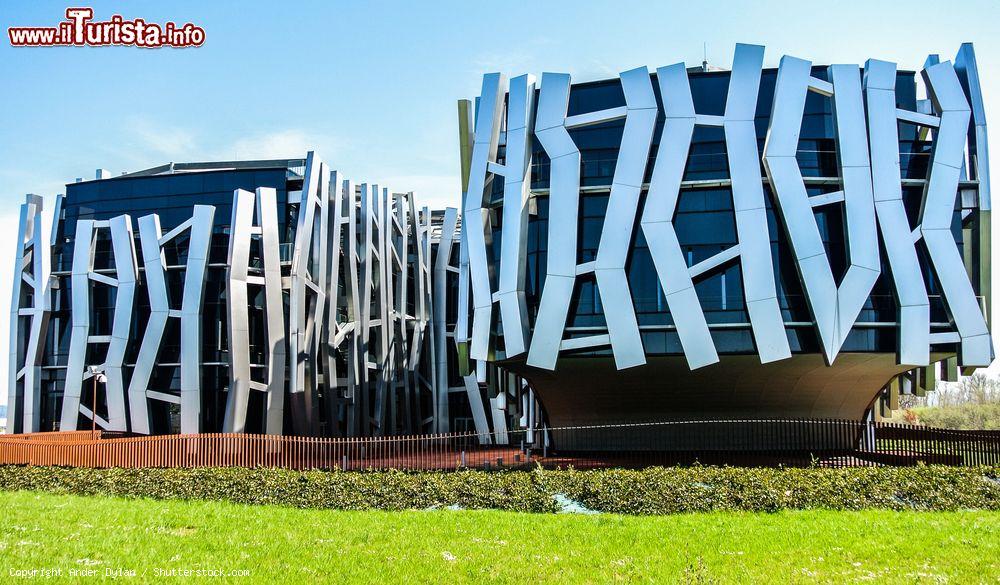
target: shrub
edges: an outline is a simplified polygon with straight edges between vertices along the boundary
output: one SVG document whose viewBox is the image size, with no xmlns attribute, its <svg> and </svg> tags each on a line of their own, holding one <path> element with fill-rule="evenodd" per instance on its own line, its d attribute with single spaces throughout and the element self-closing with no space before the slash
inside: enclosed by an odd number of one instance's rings
<svg viewBox="0 0 1000 585">
<path fill-rule="evenodd" d="M 918 424 L 939 428 L 969 430 L 1000 430 L 1000 404 L 995 403 L 991 404 L 964 404 L 955 406 L 914 408 L 912 412 Z"/>
<path fill-rule="evenodd" d="M 849 511 L 869 508 L 933 510 L 979 509 L 1000 510 L 1000 469 L 927 466 L 908 468 L 787 469 L 714 467 L 652 468 L 641 470 L 548 470 L 496 472 L 464 471 L 451 473 L 363 472 L 300 472 L 278 469 L 216 468 L 174 469 L 106 469 L 0 466 L 0 489 L 138 498 L 226 500 L 246 504 L 272 504 L 303 508 L 404 510 L 453 506 L 472 509 L 495 509 L 526 512 L 554 512 L 557 493 L 592 510 L 625 514 L 660 514 L 707 511 L 766 511 L 819 508 Z"/>
<path fill-rule="evenodd" d="M 685 468 L 652 468 L 640 471 L 610 470 L 599 472 L 566 471 L 542 474 L 546 491 L 561 493 L 587 507 L 603 511 L 627 514 L 658 514 L 718 510 L 741 511 L 767 511 L 820 508 L 839 510 L 855 510 L 872 508 L 933 510 L 982 509 L 1000 510 L 1000 482 L 995 468 L 964 468 L 937 466 L 886 468 L 867 467 L 839 469 L 797 468 L 777 469 L 763 468 L 701 467 Z"/>
<path fill-rule="evenodd" d="M 0 466 L 0 490 L 31 490 L 80 495 L 99 495 L 132 498 L 225 500 L 245 504 L 271 504 L 302 508 L 369 509 L 396 510 L 454 506 L 477 509 L 491 508 L 532 512 L 553 511 L 554 504 L 548 495 L 538 490 L 530 473 L 492 473 L 469 471 L 450 473 L 362 472 L 314 471 L 302 472 L 271 468 L 113 468 L 105 469 L 21 466 Z"/>
</svg>

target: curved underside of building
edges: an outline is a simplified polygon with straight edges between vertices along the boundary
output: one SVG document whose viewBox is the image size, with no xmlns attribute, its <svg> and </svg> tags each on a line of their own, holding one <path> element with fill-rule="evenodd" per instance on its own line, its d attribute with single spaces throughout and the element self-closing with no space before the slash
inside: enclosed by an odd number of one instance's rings
<svg viewBox="0 0 1000 585">
<path fill-rule="evenodd" d="M 756 355 L 723 355 L 717 364 L 690 371 L 684 356 L 650 357 L 644 367 L 616 370 L 613 357 L 562 357 L 556 371 L 540 370 L 512 360 L 502 363 L 504 367 L 524 377 L 534 388 L 554 427 L 682 420 L 821 418 L 861 420 L 881 390 L 894 377 L 909 369 L 897 364 L 893 354 L 848 353 L 840 355 L 833 366 L 827 366 L 820 354 L 795 355 L 785 360 L 762 365 Z"/>
</svg>

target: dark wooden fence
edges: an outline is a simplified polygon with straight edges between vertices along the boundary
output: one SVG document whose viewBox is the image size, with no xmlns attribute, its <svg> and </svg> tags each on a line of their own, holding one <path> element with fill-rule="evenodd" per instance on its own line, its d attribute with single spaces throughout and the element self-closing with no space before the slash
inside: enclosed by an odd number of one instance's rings
<svg viewBox="0 0 1000 585">
<path fill-rule="evenodd" d="M 919 426 L 830 419 L 783 419 L 779 420 L 738 420 L 662 422 L 613 426 L 556 428 L 548 430 L 548 448 L 543 459 L 546 465 L 566 464 L 581 468 L 616 467 L 636 468 L 656 465 L 721 464 L 748 466 L 801 466 L 850 467 L 880 465 L 904 466 L 922 464 L 940 464 L 960 466 L 1000 465 L 1000 431 L 978 431 L 946 430 Z"/>
<path fill-rule="evenodd" d="M 505 444 L 497 445 L 494 437 L 485 445 L 477 433 L 466 433 L 368 438 L 323 438 L 238 434 L 135 436 L 87 431 L 0 436 L 0 464 L 99 467 L 273 467 L 301 470 L 314 469 L 371 470 L 387 469 L 420 470 L 492 469 L 540 466 L 572 466 L 580 469 L 613 467 L 638 468 L 656 465 L 717 464 L 756 466 L 797 466 L 816 465 L 834 467 L 934 464 L 959 465 L 1000 465 L 1000 431 L 957 431 L 906 425 L 838 420 L 730 420 L 667 422 L 507 431 Z"/>
</svg>

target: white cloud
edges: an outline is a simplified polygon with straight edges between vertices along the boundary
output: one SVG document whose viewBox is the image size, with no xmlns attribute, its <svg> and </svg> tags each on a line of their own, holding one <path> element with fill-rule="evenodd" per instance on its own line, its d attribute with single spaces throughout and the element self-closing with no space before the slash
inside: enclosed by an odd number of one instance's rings
<svg viewBox="0 0 1000 585">
<path fill-rule="evenodd" d="M 237 139 L 227 148 L 222 149 L 215 158 L 225 159 L 234 158 L 239 160 L 293 158 L 304 156 L 308 151 L 313 150 L 326 161 L 337 155 L 343 148 L 339 141 L 330 136 L 310 133 L 301 129 L 288 129 L 274 132 L 256 134 Z"/>
<path fill-rule="evenodd" d="M 299 128 L 290 128 L 267 132 L 257 132 L 228 139 L 214 140 L 208 139 L 192 129 L 141 117 L 132 117 L 123 129 L 125 147 L 115 147 L 111 149 L 111 160 L 103 160 L 99 163 L 112 170 L 112 175 L 121 170 L 133 171 L 163 164 L 167 162 L 196 162 L 218 160 L 241 160 L 295 158 L 304 157 L 308 151 L 314 150 L 327 161 L 343 149 L 340 141 L 331 136 L 307 131 Z"/>
<path fill-rule="evenodd" d="M 52 176 L 43 176 L 31 169 L 5 167 L 0 169 L 0 185 L 3 185 L 3 194 L 4 204 L 0 208 L 9 211 L 16 209 L 24 200 L 24 195 L 31 192 L 48 198 L 58 193 L 63 193 L 65 184 L 74 179 L 59 178 Z"/>
<path fill-rule="evenodd" d="M 126 130 L 138 141 L 142 152 L 151 153 L 174 160 L 183 160 L 198 151 L 198 141 L 194 132 L 184 128 L 160 124 L 145 118 L 132 118 Z"/>
<path fill-rule="evenodd" d="M 479 53 L 472 59 L 471 68 L 474 74 L 470 77 L 478 82 L 484 72 L 500 72 L 512 77 L 524 74 L 533 74 L 538 77 L 545 72 L 567 73 L 571 75 L 574 83 L 617 77 L 622 70 L 631 68 L 632 66 L 619 68 L 599 58 L 580 58 L 575 55 L 571 61 L 559 60 L 552 61 L 550 48 L 553 43 L 550 39 L 534 39 L 520 43 L 517 49 L 505 51 L 490 51 Z"/>
<path fill-rule="evenodd" d="M 478 72 L 499 72 L 512 75 L 531 72 L 537 61 L 533 53 L 522 48 L 516 50 L 494 51 L 481 53 L 474 58 L 472 65 L 474 70 Z"/>
</svg>

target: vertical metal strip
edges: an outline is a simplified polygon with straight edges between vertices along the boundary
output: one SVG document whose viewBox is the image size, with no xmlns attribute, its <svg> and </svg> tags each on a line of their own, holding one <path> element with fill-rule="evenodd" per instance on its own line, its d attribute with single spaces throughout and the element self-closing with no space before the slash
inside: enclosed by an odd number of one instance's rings
<svg viewBox="0 0 1000 585">
<path fill-rule="evenodd" d="M 508 94 L 505 162 L 502 169 L 504 182 L 498 294 L 504 345 L 504 355 L 507 359 L 526 352 L 529 326 L 525 293 L 527 248 L 528 208 L 530 198 L 532 147 L 532 136 L 534 127 L 535 77 L 524 74 L 511 80 Z"/>
<path fill-rule="evenodd" d="M 472 289 L 473 315 L 470 356 L 476 360 L 487 360 L 491 352 L 491 333 L 493 294 L 489 268 L 490 257 L 488 248 L 492 235 L 489 206 L 492 183 L 488 181 L 491 164 L 495 164 L 500 131 L 500 121 L 504 103 L 503 96 L 506 80 L 500 73 L 484 74 L 475 127 L 469 181 L 463 204 L 463 227 L 465 231 L 465 247 L 468 251 Z"/>
<path fill-rule="evenodd" d="M 959 80 L 951 63 L 945 62 L 924 69 L 923 73 L 934 109 L 940 120 L 934 139 L 930 173 L 924 192 L 921 214 L 920 231 L 944 294 L 948 310 L 961 338 L 959 357 L 961 366 L 989 366 L 994 356 L 990 334 L 951 231 L 971 113 Z"/>
<path fill-rule="evenodd" d="M 930 312 L 928 296 L 911 234 L 910 224 L 903 200 L 895 94 L 896 68 L 894 63 L 870 60 L 865 63 L 863 84 L 868 116 L 868 136 L 870 147 L 874 199 L 878 224 L 893 280 L 898 307 L 897 360 L 899 364 L 914 365 L 925 365 L 929 363 L 929 342 Z"/>
</svg>

